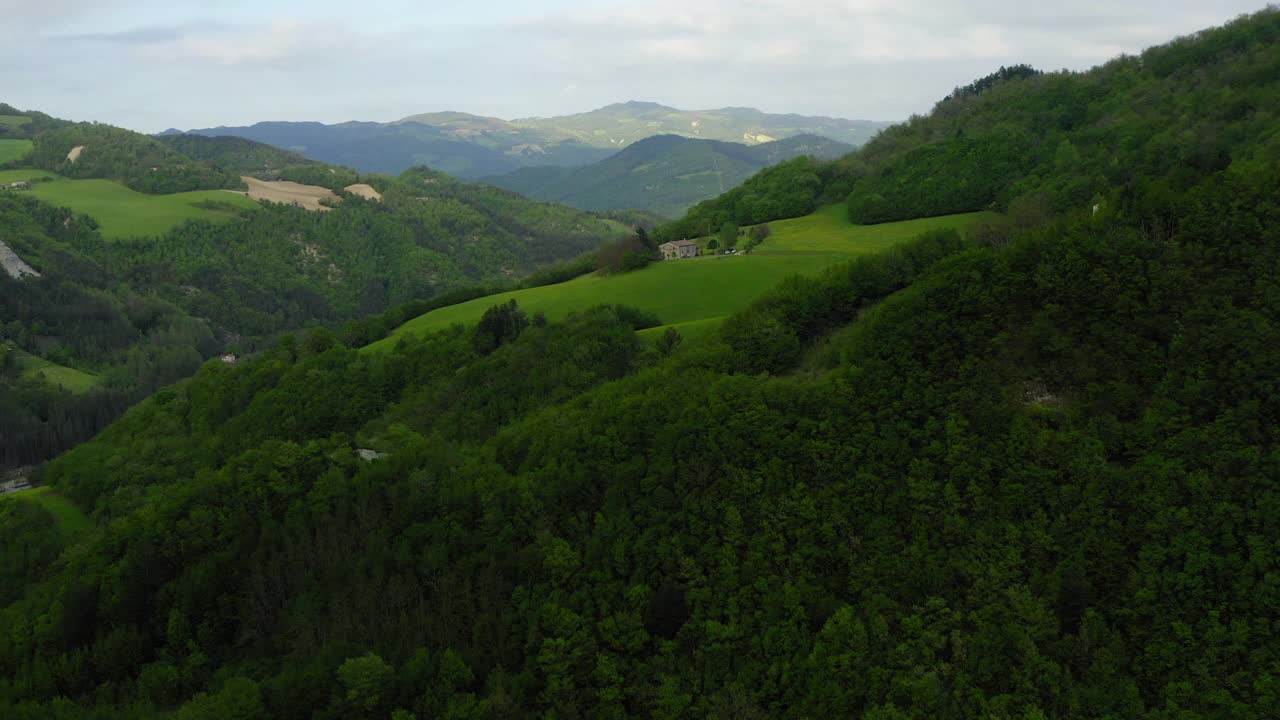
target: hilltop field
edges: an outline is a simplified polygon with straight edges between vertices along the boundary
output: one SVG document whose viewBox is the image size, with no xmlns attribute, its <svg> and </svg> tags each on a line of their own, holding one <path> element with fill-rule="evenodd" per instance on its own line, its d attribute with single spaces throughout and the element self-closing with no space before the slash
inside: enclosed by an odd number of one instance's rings
<svg viewBox="0 0 1280 720">
<path fill-rule="evenodd" d="M 108 239 L 161 235 L 186 220 L 222 220 L 231 218 L 241 210 L 257 209 L 257 202 L 243 195 L 219 190 L 206 190 L 157 195 L 140 193 L 111 180 L 95 179 L 72 180 L 45 170 L 34 169 L 0 170 L 0 184 L 52 177 L 51 181 L 34 183 L 28 192 L 44 201 L 94 218 L 103 236 Z"/>
<path fill-rule="evenodd" d="M 850 224 L 844 205 L 832 205 L 804 217 L 770 223 L 772 235 L 749 255 L 710 255 L 692 259 L 658 262 L 640 271 L 608 276 L 589 274 L 561 284 L 510 291 L 434 310 L 404 324 L 388 337 L 365 348 L 376 352 L 389 350 L 403 334 L 420 335 L 456 324 L 474 324 L 489 307 L 514 299 L 527 313 L 543 312 L 549 320 L 559 320 L 573 312 L 606 303 L 628 305 L 655 315 L 667 326 L 676 326 L 682 333 L 699 335 L 710 330 L 724 317 L 740 309 L 790 275 L 810 275 L 857 256 L 877 252 L 936 228 L 966 229 L 980 220 L 995 217 L 993 213 L 970 213 L 868 226 Z M 643 332 L 650 336 L 661 329 L 652 329 Z"/>
</svg>

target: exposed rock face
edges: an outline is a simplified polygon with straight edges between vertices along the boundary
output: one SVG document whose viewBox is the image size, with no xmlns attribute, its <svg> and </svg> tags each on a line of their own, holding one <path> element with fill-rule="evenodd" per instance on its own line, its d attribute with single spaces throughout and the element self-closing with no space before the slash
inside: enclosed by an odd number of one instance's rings
<svg viewBox="0 0 1280 720">
<path fill-rule="evenodd" d="M 40 273 L 36 271 L 26 263 L 2 241 L 0 241 L 0 265 L 11 278 L 20 279 L 26 275 L 40 277 Z"/>
</svg>

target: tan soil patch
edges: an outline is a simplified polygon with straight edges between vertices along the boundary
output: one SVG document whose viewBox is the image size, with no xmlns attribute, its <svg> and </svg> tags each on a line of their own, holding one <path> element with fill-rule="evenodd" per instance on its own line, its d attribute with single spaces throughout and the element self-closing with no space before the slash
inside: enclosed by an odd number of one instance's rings
<svg viewBox="0 0 1280 720">
<path fill-rule="evenodd" d="M 368 184 L 359 183 L 347 186 L 343 189 L 347 192 L 371 200 L 382 201 L 383 196 Z"/>
<path fill-rule="evenodd" d="M 66 158 L 66 160 L 73 163 L 77 162 L 85 146 L 74 146 L 69 152 Z"/>
<path fill-rule="evenodd" d="M 327 211 L 331 208 L 321 204 L 320 200 L 338 200 L 339 196 L 327 188 L 301 184 L 290 181 L 265 181 L 243 175 L 241 179 L 250 189 L 245 195 L 253 199 L 296 205 L 308 210 L 319 211 Z"/>
</svg>

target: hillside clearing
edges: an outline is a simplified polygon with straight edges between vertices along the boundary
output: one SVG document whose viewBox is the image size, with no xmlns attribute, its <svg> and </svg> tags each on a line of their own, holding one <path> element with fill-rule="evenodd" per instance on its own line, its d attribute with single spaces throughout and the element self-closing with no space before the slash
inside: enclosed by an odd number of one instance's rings
<svg viewBox="0 0 1280 720">
<path fill-rule="evenodd" d="M 311 211 L 327 211 L 331 208 L 321 203 L 322 200 L 336 201 L 340 199 L 338 195 L 329 189 L 312 185 L 306 185 L 290 181 L 265 181 L 243 175 L 241 179 L 249 189 L 247 193 L 236 193 L 253 199 L 295 205 Z"/>
<path fill-rule="evenodd" d="M 81 146 L 76 146 L 71 149 L 66 157 L 66 161 L 73 163 L 77 162 L 81 155 L 85 147 L 86 146 L 80 145 Z"/>
<path fill-rule="evenodd" d="M 98 376 L 73 368 L 58 364 L 31 354 L 19 351 L 17 358 L 17 363 L 23 377 L 43 376 L 45 380 L 70 392 L 80 394 L 87 392 L 97 385 L 101 380 Z"/>
<path fill-rule="evenodd" d="M 31 152 L 34 146 L 33 141 L 22 139 L 0 139 L 0 163 L 7 163 L 22 159 Z"/>
<path fill-rule="evenodd" d="M 0 183 L 47 178 L 52 181 L 34 183 L 28 192 L 41 200 L 92 217 L 99 225 L 102 235 L 108 239 L 161 235 L 182 222 L 189 220 L 226 220 L 243 210 L 257 209 L 257 203 L 241 195 L 218 190 L 207 190 L 161 195 L 139 193 L 113 181 L 96 179 L 70 180 L 44 170 L 23 169 L 0 171 Z"/>
<path fill-rule="evenodd" d="M 46 486 L 0 495 L 0 502 L 8 500 L 34 503 L 42 508 L 52 516 L 64 540 L 71 540 L 92 529 L 93 524 L 90 518 L 74 503 L 50 487 Z"/>
<path fill-rule="evenodd" d="M 658 262 L 643 270 L 612 276 L 591 274 L 560 284 L 506 292 L 438 309 L 405 323 L 386 338 L 367 347 L 376 351 L 390 349 L 403 333 L 419 335 L 455 324 L 474 324 L 487 308 L 514 298 L 527 313 L 542 312 L 551 320 L 561 319 L 574 311 L 605 303 L 628 305 L 655 314 L 663 323 L 704 335 L 722 318 L 737 311 L 788 276 L 812 274 L 853 257 L 879 251 L 933 229 L 949 227 L 963 229 L 992 214 L 974 213 L 870 226 L 856 226 L 848 222 L 843 205 L 824 208 L 806 217 L 770 223 L 773 235 L 751 255 L 705 256 L 693 259 Z"/>
<path fill-rule="evenodd" d="M 0 126 L 12 128 L 18 128 L 29 124 L 31 121 L 29 116 L 15 115 L 0 115 Z"/>
</svg>

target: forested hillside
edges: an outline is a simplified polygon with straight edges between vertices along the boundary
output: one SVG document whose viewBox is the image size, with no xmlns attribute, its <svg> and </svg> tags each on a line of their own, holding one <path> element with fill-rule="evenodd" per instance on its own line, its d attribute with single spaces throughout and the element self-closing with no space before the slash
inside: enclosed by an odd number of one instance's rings
<svg viewBox="0 0 1280 720">
<path fill-rule="evenodd" d="M 946 97 L 929 114 L 886 129 L 859 151 L 803 174 L 803 193 L 792 187 L 798 180 L 790 174 L 757 176 L 732 193 L 702 203 L 660 233 L 665 238 L 696 236 L 729 221 L 742 225 L 792 216 L 816 205 L 847 200 L 852 220 L 867 223 L 990 209 L 1036 215 L 1133 200 L 1135 194 L 1177 194 L 1203 176 L 1237 163 L 1263 162 L 1276 156 L 1280 130 L 1272 110 L 1280 105 L 1280 15 L 1271 10 L 1115 61 L 1083 73 L 1036 73 L 1026 68 L 1004 69 Z M 788 194 L 793 202 L 770 205 L 755 198 Z"/>
<path fill-rule="evenodd" d="M 358 352 L 365 339 L 311 329 L 234 366 L 210 362 L 191 380 L 158 392 L 96 438 L 51 463 L 41 478 L 90 514 L 96 528 L 72 541 L 56 536 L 46 517 L 0 508 L 0 538 L 30 538 L 0 550 L 3 587 L 23 586 L 0 613 L 0 715 L 16 718 L 673 718 L 1272 717 L 1280 702 L 1280 588 L 1274 571 L 1280 528 L 1280 151 L 1261 105 L 1235 120 L 1222 163 L 1139 167 L 1090 206 L 1056 205 L 1077 171 L 1069 164 L 1038 177 L 1044 205 L 965 236 L 947 230 L 776 288 L 703 342 L 641 342 L 634 331 L 661 321 L 618 306 L 589 308 L 555 323 L 504 302 L 474 325 L 405 339 L 385 353 Z M 1271 11 L 1156 51 L 1190 56 L 1154 97 L 1199 92 L 1187 76 L 1232 77 L 1234 63 L 1257 70 L 1280 13 Z M 1219 111 L 1210 104 L 1164 121 L 1177 134 Z M 779 173 L 812 173 L 820 191 L 838 177 L 795 161 Z M 891 175 L 915 166 L 909 151 L 882 166 Z M 410 172 L 405 198 L 437 177 Z M 1042 77 L 991 83 L 977 98 Z M 773 197 L 754 188 L 720 204 Z M 1246 74 L 1266 89 L 1277 76 Z"/>
<path fill-rule="evenodd" d="M 31 139 L 43 131 L 65 126 L 70 123 L 39 112 L 31 111 L 22 111 L 6 103 L 0 102 L 0 118 L 7 119 L 0 123 L 0 139 Z"/>
<path fill-rule="evenodd" d="M 290 166 L 317 166 L 321 164 L 306 158 L 302 155 L 261 143 L 235 137 L 209 137 L 198 135 L 177 134 L 156 137 L 161 143 L 192 159 L 207 162 L 224 169 L 244 175 L 261 176 L 267 180 L 274 176 L 282 176 Z"/>
<path fill-rule="evenodd" d="M 641 140 L 605 160 L 582 167 L 529 167 L 484 181 L 541 200 L 561 203 L 587 210 L 636 208 L 678 218 L 694 203 L 720 195 L 738 185 L 764 167 L 802 156 L 830 159 L 843 155 L 853 147 L 818 136 L 804 135 L 753 146 L 669 135 L 660 135 Z"/>
<path fill-rule="evenodd" d="M 53 696 L 68 696 L 108 717 L 137 717 L 180 706 L 179 717 L 389 717 L 394 709 L 420 717 L 752 717 L 1169 716 L 1192 713 L 1268 718 L 1279 655 L 1271 608 L 1280 598 L 1268 570 L 1275 539 L 1280 326 L 1272 271 L 1280 263 L 1275 172 L 1218 174 L 1164 208 L 1172 234 L 1156 238 L 1134 217 L 1081 214 L 980 247 L 945 234 L 777 291 L 726 325 L 721 342 L 666 359 L 638 345 L 627 314 L 607 308 L 547 326 L 508 308 L 472 331 L 454 330 L 382 355 L 357 354 L 317 331 L 287 343 L 244 368 L 209 364 L 193 382 L 158 394 L 100 437 L 53 464 L 44 478 L 93 513 L 103 528 L 62 566 L 11 569 L 31 590 L 0 617 L 0 691 L 9 717 L 47 717 Z M 367 463 L 354 452 L 362 446 L 390 454 Z"/>
<path fill-rule="evenodd" d="M 78 123 L 47 130 L 35 136 L 35 149 L 27 161 L 34 166 L 74 178 L 100 178 L 118 181 L 134 190 L 147 193 L 170 193 L 197 190 L 241 187 L 237 173 L 183 155 L 151 137 L 107 125 Z"/>
<path fill-rule="evenodd" d="M 147 163 L 165 161 L 176 171 L 166 181 L 255 174 L 316 183 L 339 190 L 359 180 L 376 184 L 383 194 L 382 202 L 347 196 L 327 213 L 268 203 L 245 215 L 229 204 L 210 200 L 225 220 L 185 222 L 157 237 L 102 236 L 94 219 L 41 203 L 30 191 L 0 193 L 0 241 L 39 275 L 0 274 L 0 343 L 5 357 L 0 376 L 0 469 L 45 460 L 89 437 L 138 399 L 191 373 L 214 354 L 250 352 L 275 335 L 310 325 L 342 323 L 413 300 L 424 300 L 464 287 L 507 288 L 540 267 L 581 255 L 625 231 L 620 224 L 574 210 L 530 201 L 505 191 L 471 186 L 427 169 L 414 169 L 398 177 L 365 177 L 243 140 L 213 138 L 157 140 L 105 126 L 62 124 L 35 135 L 35 161 L 63 156 L 58 168 L 111 178 L 152 177 Z M 95 137 L 114 149 L 92 157 L 87 149 L 71 164 L 61 146 Z M 79 185 L 67 185 L 65 193 L 81 192 Z"/>
</svg>

